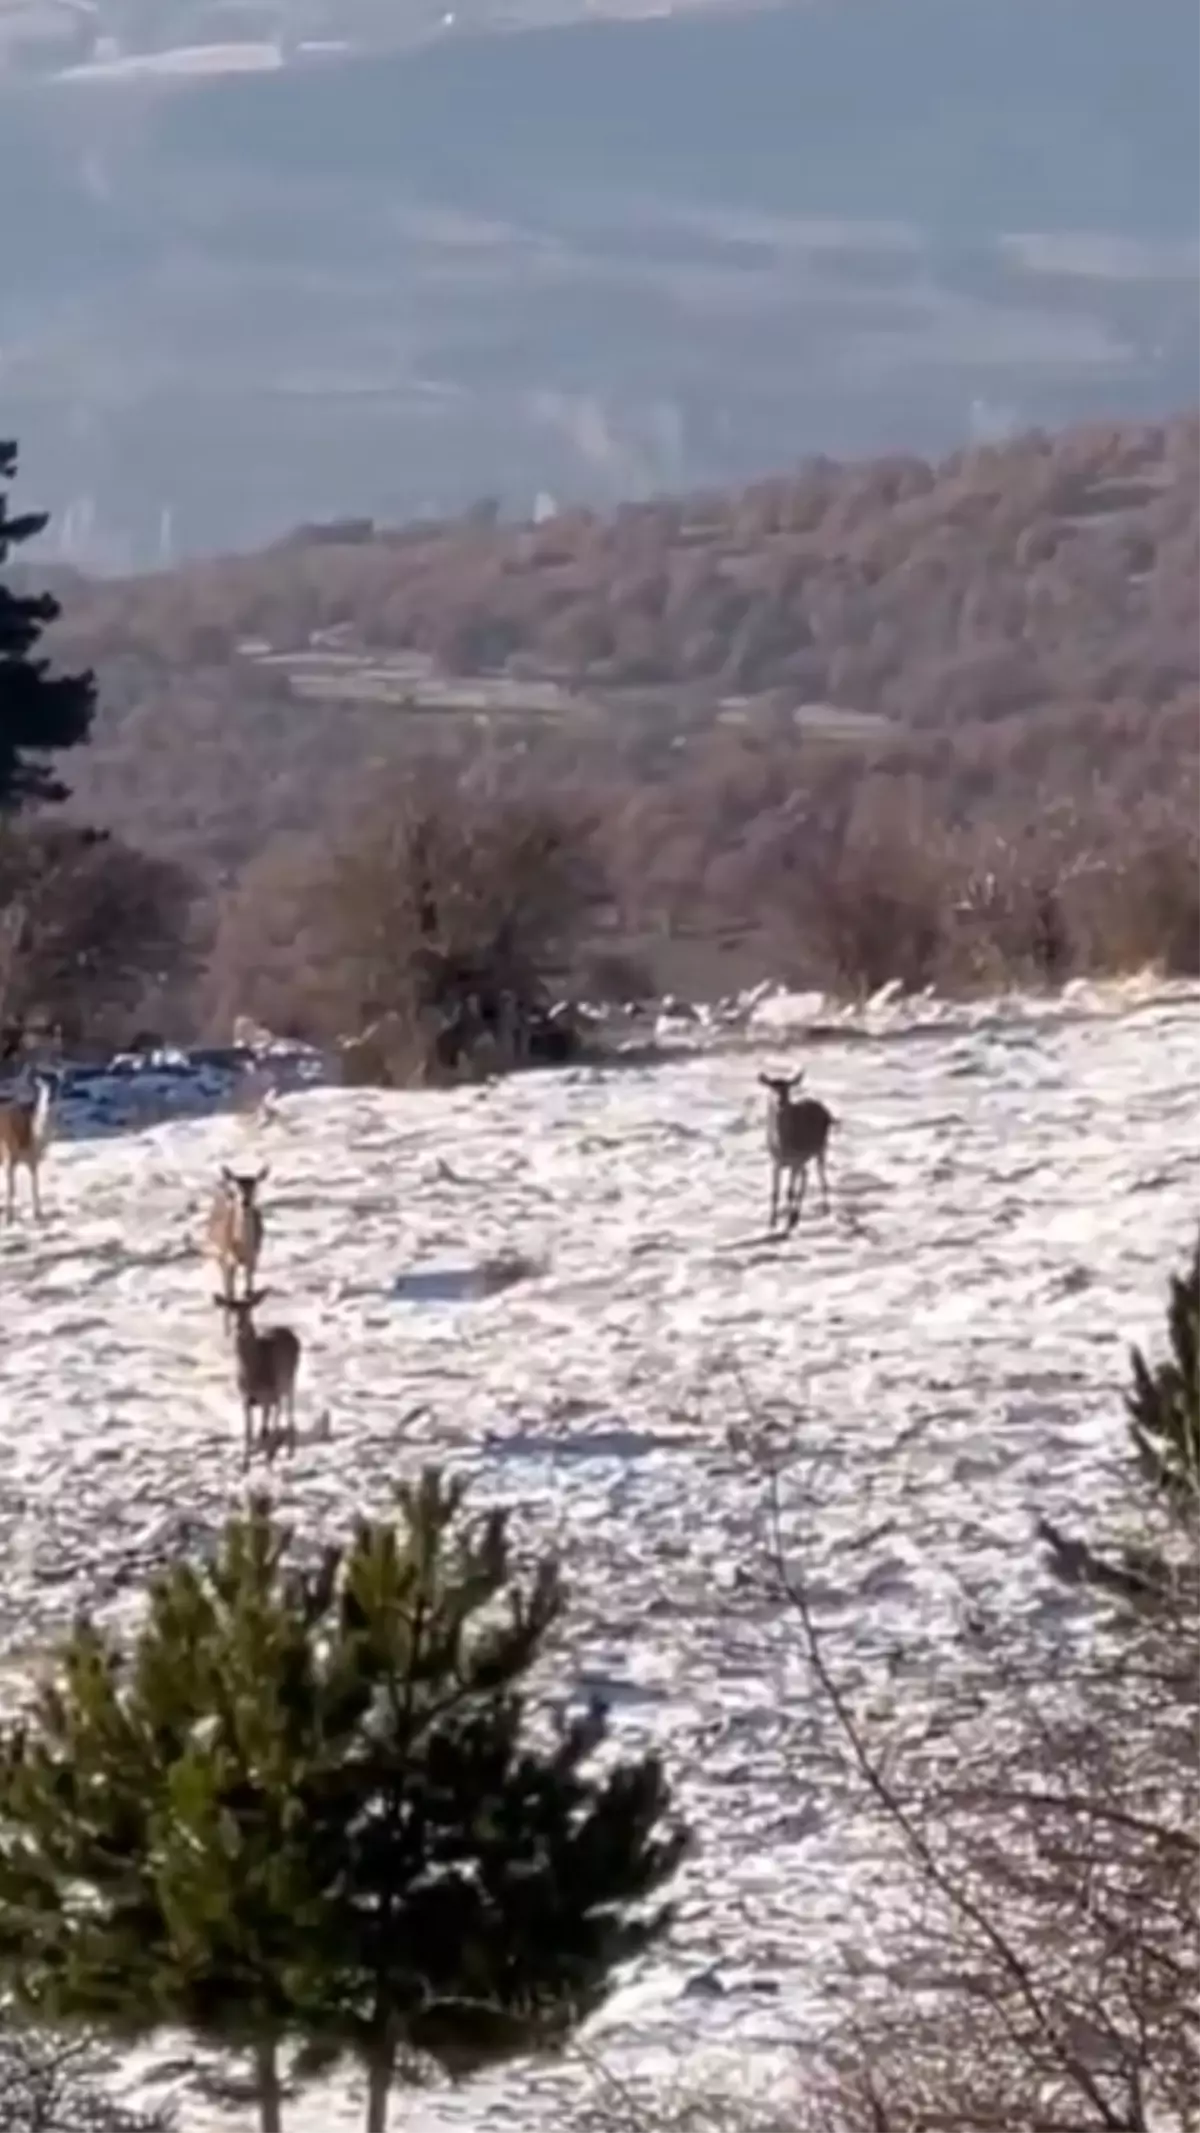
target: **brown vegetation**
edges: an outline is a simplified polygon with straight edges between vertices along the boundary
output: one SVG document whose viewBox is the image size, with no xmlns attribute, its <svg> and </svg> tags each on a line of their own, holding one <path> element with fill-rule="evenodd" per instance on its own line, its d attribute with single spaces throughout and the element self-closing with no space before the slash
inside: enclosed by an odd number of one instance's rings
<svg viewBox="0 0 1200 2133">
<path fill-rule="evenodd" d="M 612 903 L 584 958 L 591 965 L 634 957 L 660 983 L 720 988 L 768 970 L 815 982 L 986 985 L 1159 960 L 1175 971 L 1197 968 L 1200 771 L 1196 589 L 1200 567 L 1200 429 L 1192 415 L 1161 425 L 1093 427 L 958 453 L 937 467 L 904 456 L 852 466 L 820 461 L 746 489 L 508 527 L 472 517 L 339 543 L 315 530 L 264 552 L 155 577 L 66 588 L 54 656 L 98 663 L 103 709 L 77 777 L 76 812 L 184 865 L 203 882 L 221 947 L 204 999 L 229 1012 L 251 955 L 230 946 L 235 929 L 291 940 L 290 897 L 331 846 L 344 851 L 367 791 L 432 756 L 447 776 L 487 763 L 544 809 L 585 808 Z M 331 972 L 326 956 L 286 997 L 264 978 L 267 1017 L 306 1024 Z"/>
<path fill-rule="evenodd" d="M 67 634 L 90 656 L 217 675 L 249 640 L 299 650 L 318 632 L 343 629 L 352 648 L 429 654 L 447 674 L 550 673 L 595 688 L 698 684 L 697 695 L 785 688 L 794 699 L 840 702 L 922 728 L 1001 719 L 1030 707 L 1081 699 L 1167 701 L 1195 684 L 1197 426 L 1194 417 L 1164 425 L 1093 427 L 960 452 L 936 467 L 906 456 L 847 465 L 823 461 L 741 491 L 624 507 L 608 520 L 580 510 L 536 526 L 485 525 L 476 518 L 401 530 L 349 545 L 313 535 L 246 558 L 212 562 L 171 575 L 90 587 L 69 600 Z"/>
<path fill-rule="evenodd" d="M 420 775 L 386 779 L 340 836 L 322 849 L 289 844 L 250 866 L 224 903 L 208 974 L 212 1019 L 227 1026 L 240 1007 L 281 1029 L 294 1026 L 328 1041 L 344 1031 L 364 1032 L 347 1053 L 346 1068 L 355 1080 L 398 1082 L 553 1057 L 552 985 L 564 986 L 602 886 L 587 818 L 533 794 L 500 791 L 479 776 L 459 779 L 425 768 Z"/>
<path fill-rule="evenodd" d="M 193 886 L 181 868 L 110 837 L 45 819 L 7 828 L 0 837 L 0 909 L 5 917 L 0 952 L 0 1018 L 7 1029 L 57 1034 L 69 1050 L 118 1045 L 141 1020 L 173 1020 L 186 1013 L 192 970 Z"/>
</svg>

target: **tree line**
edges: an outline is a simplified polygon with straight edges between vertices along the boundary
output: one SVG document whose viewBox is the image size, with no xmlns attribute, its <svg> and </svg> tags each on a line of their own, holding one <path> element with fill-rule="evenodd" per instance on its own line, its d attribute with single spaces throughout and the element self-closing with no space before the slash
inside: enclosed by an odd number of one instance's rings
<svg viewBox="0 0 1200 2133">
<path fill-rule="evenodd" d="M 685 689 L 651 691 L 636 715 L 526 724 L 484 740 L 471 721 L 431 728 L 388 707 L 279 702 L 255 695 L 254 665 L 146 676 L 138 651 L 62 677 L 45 660 L 88 642 L 86 600 L 155 602 L 171 588 L 96 589 L 64 619 L 27 567 L 3 588 L 6 651 L 0 654 L 0 974 L 8 1021 L 59 1024 L 69 1045 L 105 1049 L 143 1031 L 224 1037 L 240 1011 L 323 1042 L 386 1016 L 434 1036 L 402 1047 L 420 1065 L 439 1044 L 459 1056 L 475 1030 L 488 1052 L 499 997 L 517 992 L 535 1029 L 555 991 L 628 998 L 668 990 L 731 991 L 764 975 L 854 992 L 888 981 L 987 991 L 1157 963 L 1176 973 L 1200 969 L 1200 917 L 1192 889 L 1200 859 L 1194 680 L 1139 668 L 1118 601 L 1078 610 L 1112 672 L 1071 695 L 1047 669 L 1027 706 L 994 707 L 979 647 L 1007 614 L 1005 584 L 1028 599 L 1050 566 L 1091 586 L 1079 542 L 1116 538 L 1141 628 L 1178 607 L 1164 561 L 1197 532 L 1186 422 L 1157 432 L 1105 432 L 970 455 L 927 479 L 918 462 L 826 470 L 745 494 L 745 550 L 719 551 L 721 583 L 794 538 L 840 600 L 804 625 L 826 647 L 859 630 L 834 536 L 895 587 L 925 585 L 937 554 L 975 573 L 952 596 L 956 630 L 970 622 L 972 683 L 954 712 L 914 704 L 873 738 L 795 726 L 791 701 L 763 698 L 731 723 L 687 706 Z M 215 598 L 229 573 L 315 568 L 325 598 L 354 602 L 336 567 L 403 569 L 475 570 L 473 542 L 499 540 L 509 561 L 497 584 L 552 581 L 583 534 L 573 522 L 525 532 L 474 525 L 342 548 L 299 548 L 197 573 Z M 696 500 L 593 525 L 582 550 L 625 584 L 631 557 L 667 534 L 684 560 L 727 522 Z M 43 518 L 5 514 L 0 561 L 43 528 Z M 1036 610 L 1055 617 L 1053 656 L 1075 640 L 1059 590 Z M 528 864 L 535 822 L 555 909 Z M 60 764 L 69 755 L 75 794 L 67 799 Z M 379 961 L 383 936 L 410 946 Z"/>
</svg>

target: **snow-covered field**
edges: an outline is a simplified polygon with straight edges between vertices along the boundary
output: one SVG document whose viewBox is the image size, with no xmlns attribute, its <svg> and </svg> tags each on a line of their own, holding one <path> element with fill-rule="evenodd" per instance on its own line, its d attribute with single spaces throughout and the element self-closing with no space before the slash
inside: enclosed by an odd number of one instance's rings
<svg viewBox="0 0 1200 2133">
<path fill-rule="evenodd" d="M 326 1530 L 387 1501 L 391 1482 L 434 1456 L 476 1476 L 475 1497 L 514 1505 L 523 1535 L 563 1549 L 576 1595 L 562 1681 L 612 1695 L 621 1742 L 661 1744 L 698 1837 L 673 1945 L 613 2003 L 603 2048 L 778 2041 L 815 2020 L 838 1938 L 863 1932 L 882 1898 L 822 1779 L 795 1624 L 763 1590 L 764 1486 L 734 1437 L 752 1408 L 792 1433 L 803 1458 L 783 1490 L 839 1668 L 912 1702 L 935 1660 L 942 1679 L 961 1662 L 963 1594 L 1036 1619 L 1050 1600 L 1030 1539 L 1031 1508 L 1101 1510 L 1119 1447 L 1126 1343 L 1159 1339 L 1165 1266 L 1187 1248 L 1200 1207 L 1200 992 L 1150 985 L 956 1010 L 928 1001 L 878 1006 L 818 1045 L 784 1026 L 695 1039 L 660 1066 L 538 1075 L 456 1092 L 392 1094 L 314 1088 L 286 1097 L 256 1136 L 227 1114 L 54 1144 L 42 1172 L 47 1221 L 0 1234 L 5 1307 L 0 1367 L 0 1635 L 15 1672 L 85 1596 L 122 1609 L 175 1535 L 209 1531 L 243 1491 L 232 1367 L 198 1246 L 201 1212 L 219 1161 L 270 1160 L 264 1278 L 305 1344 L 301 1450 L 275 1472 L 281 1503 L 305 1525 Z M 815 1198 L 789 1242 L 769 1244 L 760 1068 L 800 1063 L 837 1116 L 828 1217 Z M 405 2116 L 405 2125 L 524 2128 L 550 2122 L 552 2078 L 514 2074 Z M 357 2124 L 347 2096 L 331 2090 L 294 2115 L 308 2133 Z M 515 1253 L 538 1270 L 490 1294 L 477 1269 Z M 188 2103 L 186 2128 L 239 2126 Z M 804 1511 L 818 1454 L 820 1515 Z"/>
</svg>

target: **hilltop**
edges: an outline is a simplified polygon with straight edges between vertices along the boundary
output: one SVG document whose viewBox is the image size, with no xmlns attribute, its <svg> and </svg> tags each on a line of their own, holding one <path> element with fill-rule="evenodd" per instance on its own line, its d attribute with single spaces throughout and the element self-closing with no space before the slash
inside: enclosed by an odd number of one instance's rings
<svg viewBox="0 0 1200 2133">
<path fill-rule="evenodd" d="M 1193 598 L 1200 558 L 1200 428 L 1191 413 L 1160 424 L 1092 425 L 956 453 L 934 464 L 906 455 L 843 464 L 822 458 L 752 486 L 512 526 L 481 510 L 452 521 L 383 529 L 368 521 L 302 529 L 270 549 L 118 582 L 64 579 L 56 651 L 98 663 L 105 706 L 95 744 L 79 767 L 79 804 L 205 872 L 237 865 L 277 832 L 310 825 L 340 779 L 438 740 L 474 752 L 483 726 L 521 739 L 549 763 L 602 764 L 608 779 L 679 783 L 681 751 L 692 769 L 750 746 L 795 752 L 796 726 L 837 727 L 852 768 L 932 782 L 947 820 L 972 809 L 993 815 L 1104 786 L 1116 803 L 1174 796 L 1193 762 L 1198 661 Z"/>
<path fill-rule="evenodd" d="M 766 976 L 867 992 L 888 981 L 976 990 L 1155 965 L 1184 974 L 1200 968 L 1197 718 L 1198 423 L 1184 414 L 1165 424 L 1092 426 L 924 460 L 810 461 L 770 482 L 512 526 L 482 505 L 460 518 L 391 528 L 357 520 L 301 528 L 269 549 L 121 582 L 60 577 L 64 612 L 47 647 L 65 664 L 97 666 L 102 707 L 94 739 L 71 765 L 74 821 L 116 830 L 125 843 L 10 883 L 9 896 L 40 899 L 23 966 L 24 1011 L 78 1028 L 105 1015 L 105 1043 L 125 1043 L 136 1028 L 226 1033 L 238 1013 L 322 1042 L 390 1012 L 418 966 L 397 944 L 440 939 L 445 983 L 463 1004 L 486 985 L 512 995 L 515 928 L 554 991 L 629 1001 L 672 989 L 713 999 Z M 441 793 L 415 844 L 404 840 L 435 784 Z"/>
</svg>

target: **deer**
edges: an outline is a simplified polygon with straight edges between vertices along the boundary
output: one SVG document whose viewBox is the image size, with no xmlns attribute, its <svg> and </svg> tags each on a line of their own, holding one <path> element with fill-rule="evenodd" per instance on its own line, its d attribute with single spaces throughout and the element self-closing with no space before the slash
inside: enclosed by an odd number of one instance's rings
<svg viewBox="0 0 1200 2133">
<path fill-rule="evenodd" d="M 268 1164 L 255 1173 L 236 1173 L 223 1165 L 207 1223 L 206 1242 L 220 1269 L 225 1299 L 231 1302 L 235 1293 L 238 1269 L 242 1269 L 244 1293 L 252 1288 L 262 1247 L 264 1225 L 256 1194 L 270 1172 Z"/>
<path fill-rule="evenodd" d="M 34 1093 L 30 1096 L 10 1095 L 0 1106 L 0 1151 L 5 1171 L 5 1223 L 12 1224 L 15 1208 L 15 1182 L 17 1169 L 23 1167 L 29 1172 L 33 1212 L 37 1221 L 42 1219 L 39 1179 L 40 1163 L 50 1135 L 52 1110 L 57 1085 L 54 1075 L 40 1072 L 33 1075 Z"/>
<path fill-rule="evenodd" d="M 241 1298 L 218 1293 L 213 1301 L 231 1323 L 234 1331 L 237 1380 L 244 1416 L 243 1471 L 248 1470 L 255 1446 L 254 1410 L 261 1414 L 260 1436 L 269 1466 L 273 1461 L 277 1444 L 275 1424 L 278 1415 L 286 1414 L 286 1445 L 290 1453 L 296 1448 L 295 1409 L 295 1387 L 301 1352 L 301 1341 L 291 1328 L 280 1324 L 257 1331 L 252 1316 L 268 1292 L 251 1288 Z"/>
<path fill-rule="evenodd" d="M 784 1198 L 785 1234 L 790 1235 L 800 1217 L 810 1161 L 816 1164 L 821 1183 L 823 1212 L 828 1212 L 829 1204 L 825 1153 L 831 1129 L 837 1121 L 825 1105 L 815 1098 L 797 1098 L 794 1093 L 804 1078 L 803 1070 L 791 1076 L 758 1075 L 760 1083 L 769 1093 L 772 1100 L 767 1121 L 767 1142 L 772 1168 L 771 1201 L 769 1227 L 772 1234 L 776 1231 L 781 1191 L 786 1177 Z"/>
</svg>

